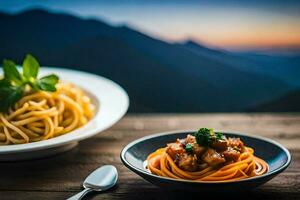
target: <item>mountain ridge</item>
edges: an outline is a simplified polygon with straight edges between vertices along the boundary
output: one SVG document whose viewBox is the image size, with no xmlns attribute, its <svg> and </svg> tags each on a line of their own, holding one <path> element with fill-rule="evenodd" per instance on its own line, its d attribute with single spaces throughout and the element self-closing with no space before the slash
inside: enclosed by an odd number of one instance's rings
<svg viewBox="0 0 300 200">
<path fill-rule="evenodd" d="M 229 51 L 210 48 L 206 47 L 203 45 L 196 42 L 191 42 L 188 41 L 178 44 L 187 49 L 198 54 L 206 56 L 219 61 L 224 62 L 238 69 L 246 72 L 250 72 L 269 76 L 283 81 L 290 85 L 295 89 L 300 88 L 300 79 L 298 78 L 300 75 L 300 55 L 292 55 L 282 56 L 284 55 L 276 56 L 269 55 L 250 53 L 234 53 Z"/>
<path fill-rule="evenodd" d="M 71 67 L 105 76 L 121 84 L 128 92 L 132 100 L 131 112 L 215 112 L 242 111 L 248 108 L 271 100 L 282 95 L 288 91 L 289 85 L 270 77 L 240 70 L 229 64 L 190 51 L 177 44 L 168 43 L 151 37 L 125 26 L 111 26 L 103 22 L 92 19 L 83 19 L 66 14 L 57 14 L 42 10 L 27 11 L 14 15 L 0 15 L 0 24 L 8 30 L 0 30 L 2 47 L 6 50 L 0 52 L 0 59 L 11 58 L 20 62 L 26 53 L 31 52 L 39 59 L 42 64 L 56 66 Z M 17 26 L 19 31 L 10 33 Z"/>
<path fill-rule="evenodd" d="M 291 92 L 290 92 L 287 94 L 270 102 L 265 103 L 249 110 L 249 111 L 254 112 L 268 112 L 271 110 L 274 112 L 300 112 L 300 90 L 296 90 Z"/>
</svg>

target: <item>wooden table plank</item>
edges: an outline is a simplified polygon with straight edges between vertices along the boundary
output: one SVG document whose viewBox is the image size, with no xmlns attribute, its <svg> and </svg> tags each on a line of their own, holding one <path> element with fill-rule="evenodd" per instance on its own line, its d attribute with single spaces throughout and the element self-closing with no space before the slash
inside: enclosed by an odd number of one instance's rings
<svg viewBox="0 0 300 200">
<path fill-rule="evenodd" d="M 92 138 L 81 142 L 77 147 L 70 151 L 53 157 L 36 160 L 17 162 L 0 163 L 1 176 L 0 181 L 0 199 L 64 199 L 81 190 L 80 186 L 85 177 L 94 169 L 105 164 L 112 164 L 117 167 L 120 175 L 119 183 L 117 187 L 107 193 L 99 195 L 92 195 L 87 199 L 158 199 L 158 197 L 167 199 L 174 198 L 174 199 L 185 198 L 186 193 L 170 191 L 164 191 L 152 185 L 130 171 L 122 165 L 119 157 L 119 153 L 124 146 L 129 142 L 140 137 L 150 134 L 162 131 L 168 131 L 178 129 L 196 129 L 202 126 L 261 135 L 274 139 L 290 149 L 292 154 L 293 160 L 289 168 L 277 177 L 256 190 L 247 192 L 246 196 L 239 194 L 230 194 L 245 199 L 300 199 L 300 114 L 208 114 L 176 115 L 172 114 L 134 115 L 127 115 L 127 116 L 114 126 L 108 130 Z M 200 194 L 203 196 L 213 194 Z M 196 195 L 192 193 L 188 195 Z"/>
</svg>

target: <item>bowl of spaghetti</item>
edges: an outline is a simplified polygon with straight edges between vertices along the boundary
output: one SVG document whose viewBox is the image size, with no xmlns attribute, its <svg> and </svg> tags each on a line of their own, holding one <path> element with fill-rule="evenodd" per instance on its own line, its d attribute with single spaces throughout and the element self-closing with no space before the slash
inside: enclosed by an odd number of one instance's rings
<svg viewBox="0 0 300 200">
<path fill-rule="evenodd" d="M 78 141 L 88 138 L 108 128 L 118 121 L 127 111 L 129 103 L 129 98 L 125 91 L 117 84 L 103 77 L 80 71 L 61 68 L 45 67 L 40 68 L 38 62 L 29 54 L 23 62 L 23 66 L 18 68 L 12 61 L 5 60 L 3 64 L 3 73 L 0 74 L 0 160 L 6 161 L 23 160 L 48 156 L 71 149 L 78 144 Z"/>
<path fill-rule="evenodd" d="M 219 131 L 207 128 L 201 128 L 197 131 L 178 131 L 158 134 L 147 136 L 132 142 L 123 149 L 120 155 L 122 162 L 131 170 L 150 182 L 167 189 L 179 189 L 199 191 L 200 190 L 221 190 L 248 189 L 256 187 L 266 182 L 287 168 L 291 160 L 290 152 L 281 145 L 274 141 L 266 138 L 239 133 L 234 133 Z"/>
</svg>

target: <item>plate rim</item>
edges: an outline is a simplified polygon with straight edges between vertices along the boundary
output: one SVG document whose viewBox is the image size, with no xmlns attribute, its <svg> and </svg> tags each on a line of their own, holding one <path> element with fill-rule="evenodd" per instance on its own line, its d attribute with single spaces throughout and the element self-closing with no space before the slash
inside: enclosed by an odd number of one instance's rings
<svg viewBox="0 0 300 200">
<path fill-rule="evenodd" d="M 95 74 L 80 70 L 61 67 L 45 66 L 41 66 L 40 70 L 43 74 L 44 69 L 47 73 L 50 72 L 55 73 L 55 70 L 78 74 L 78 73 L 87 75 L 87 77 L 92 77 L 110 84 L 111 85 L 120 92 L 123 99 L 124 106 L 121 112 L 118 113 L 118 114 L 112 122 L 103 126 L 100 128 L 95 128 L 94 130 L 90 130 L 88 134 L 76 135 L 71 138 L 67 138 L 63 141 L 57 141 L 54 139 L 62 137 L 61 136 L 55 137 L 47 140 L 28 143 L 23 144 L 7 145 L 0 145 L 0 156 L 4 155 L 20 153 L 25 152 L 32 152 L 44 149 L 49 149 L 68 144 L 72 142 L 80 141 L 86 139 L 106 130 L 112 126 L 120 120 L 127 112 L 129 107 L 130 101 L 129 97 L 126 91 L 117 83 L 105 77 Z M 68 133 L 69 134 L 78 131 L 83 131 L 84 128 L 91 124 L 99 118 L 101 107 L 101 99 L 97 98 L 95 94 L 97 92 L 93 92 L 89 91 L 100 103 L 100 106 L 94 117 L 85 125 Z M 42 141 L 45 144 L 41 144 Z M 64 134 L 63 136 L 68 134 Z M 1 75 L 1 69 L 0 72 Z"/>
<path fill-rule="evenodd" d="M 130 148 L 140 142 L 149 139 L 161 136 L 176 134 L 185 133 L 195 132 L 198 130 L 192 129 L 179 129 L 181 130 L 176 130 L 157 133 L 148 135 L 135 140 L 129 143 L 124 147 L 120 153 L 120 158 L 124 165 L 132 171 L 136 173 L 141 173 L 147 176 L 150 176 L 158 180 L 162 179 L 166 181 L 194 184 L 213 185 L 217 185 L 238 183 L 254 181 L 260 179 L 270 177 L 280 173 L 284 170 L 290 165 L 292 158 L 291 154 L 290 154 L 289 150 L 279 143 L 269 138 L 257 135 L 252 135 L 245 133 L 234 131 L 230 131 L 214 130 L 225 134 L 231 134 L 240 136 L 244 136 L 256 139 L 265 141 L 277 146 L 284 151 L 287 157 L 287 161 L 283 165 L 276 169 L 271 172 L 258 176 L 248 178 L 235 181 L 222 182 L 214 181 L 204 182 L 206 181 L 196 181 L 180 179 L 176 179 L 172 178 L 159 176 L 148 172 L 146 170 L 142 170 L 134 166 L 128 162 L 125 158 L 125 154 L 128 150 Z"/>
</svg>

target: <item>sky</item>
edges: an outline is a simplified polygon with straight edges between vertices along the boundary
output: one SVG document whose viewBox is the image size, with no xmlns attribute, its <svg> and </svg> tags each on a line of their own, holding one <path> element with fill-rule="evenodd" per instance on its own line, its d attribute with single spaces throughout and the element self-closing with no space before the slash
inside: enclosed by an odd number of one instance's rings
<svg viewBox="0 0 300 200">
<path fill-rule="evenodd" d="M 284 0 L 262 0 L 258 1 L 228 0 L 224 1 L 218 0 L 212 0 L 208 1 L 200 0 L 185 0 L 181 1 L 177 0 L 150 0 L 144 1 L 130 0 L 113 0 L 109 1 L 97 0 L 27 0 L 0 0 L 0 11 L 14 13 L 33 8 L 42 7 L 57 12 L 67 12 L 85 18 L 97 18 L 114 25 L 119 25 L 126 24 L 138 30 L 157 38 L 172 42 L 190 39 L 212 46 L 229 49 L 242 49 L 295 48 L 300 49 L 300 1 Z"/>
</svg>

